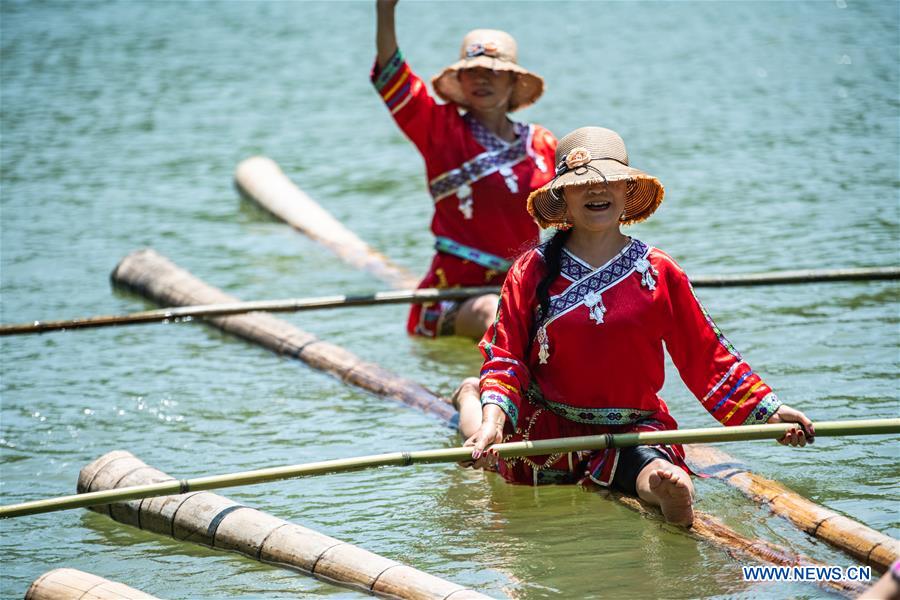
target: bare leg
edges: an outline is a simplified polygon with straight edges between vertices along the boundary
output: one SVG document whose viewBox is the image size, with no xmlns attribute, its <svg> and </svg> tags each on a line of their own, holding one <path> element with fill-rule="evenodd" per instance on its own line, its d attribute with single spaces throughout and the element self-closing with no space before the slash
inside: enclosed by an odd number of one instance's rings
<svg viewBox="0 0 900 600">
<path fill-rule="evenodd" d="M 693 485 L 689 475 L 682 469 L 665 460 L 658 459 L 651 462 L 641 470 L 637 478 L 636 485 L 638 496 L 643 500 L 649 503 L 660 507 L 667 521 L 674 524 L 690 527 L 693 521 Z"/>
<path fill-rule="evenodd" d="M 463 380 L 451 398 L 453 404 L 459 412 L 459 430 L 462 436 L 467 439 L 479 430 L 482 422 L 482 409 L 480 399 L 479 379 L 472 377 Z"/>
<path fill-rule="evenodd" d="M 499 300 L 499 296 L 495 294 L 488 294 L 471 298 L 462 303 L 456 318 L 455 329 L 455 334 L 476 339 L 480 339 L 495 318 Z"/>
</svg>

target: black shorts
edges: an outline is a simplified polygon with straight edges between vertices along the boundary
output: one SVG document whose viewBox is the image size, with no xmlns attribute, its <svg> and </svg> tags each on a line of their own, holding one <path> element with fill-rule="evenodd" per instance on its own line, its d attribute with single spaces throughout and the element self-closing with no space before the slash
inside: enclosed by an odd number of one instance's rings
<svg viewBox="0 0 900 600">
<path fill-rule="evenodd" d="M 636 486 L 636 480 L 641 470 L 654 460 L 661 459 L 671 463 L 672 461 L 666 453 L 654 447 L 644 445 L 624 448 L 619 449 L 618 461 L 611 486 L 631 495 L 637 495 Z"/>
</svg>

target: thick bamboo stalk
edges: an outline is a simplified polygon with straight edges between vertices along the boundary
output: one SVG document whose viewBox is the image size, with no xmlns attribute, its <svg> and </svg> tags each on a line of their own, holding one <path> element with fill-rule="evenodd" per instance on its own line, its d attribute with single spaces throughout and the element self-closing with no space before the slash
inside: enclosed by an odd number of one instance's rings
<svg viewBox="0 0 900 600">
<path fill-rule="evenodd" d="M 401 289 L 415 287 L 419 279 L 405 269 L 393 263 L 383 255 L 375 251 L 289 180 L 276 163 L 269 158 L 258 156 L 243 160 L 236 169 L 235 184 L 242 195 L 256 202 L 269 212 L 325 246 L 350 265 L 370 273 L 393 287 Z"/>
<path fill-rule="evenodd" d="M 475 287 L 446 289 L 426 288 L 411 290 L 383 291 L 370 294 L 344 295 L 238 302 L 223 304 L 183 306 L 141 311 L 123 315 L 106 315 L 60 320 L 0 325 L 0 336 L 39 333 L 51 331 L 162 322 L 175 320 L 244 314 L 251 312 L 294 312 L 362 306 L 433 302 L 445 300 L 457 300 L 498 292 L 497 287 Z"/>
<path fill-rule="evenodd" d="M 802 530 L 848 553 L 858 560 L 883 572 L 900 557 L 900 541 L 895 539 L 815 503 L 795 493 L 778 482 L 770 480 L 748 470 L 746 466 L 735 462 L 731 456 L 712 446 L 695 446 L 688 449 L 687 454 L 692 467 L 724 481 L 738 489 L 749 498 L 769 508 L 775 513 L 789 520 Z"/>
<path fill-rule="evenodd" d="M 119 522 L 171 537 L 241 554 L 262 562 L 301 571 L 330 582 L 390 598 L 457 600 L 488 597 L 476 592 L 304 527 L 283 520 L 209 492 L 189 492 L 180 494 L 90 507 L 96 512 L 107 515 Z M 168 475 L 148 465 L 127 451 L 115 451 L 102 456 L 82 469 L 78 481 L 78 491 L 84 493 L 140 484 L 176 481 Z"/>
<path fill-rule="evenodd" d="M 327 342 L 286 322 L 267 314 L 252 313 L 248 314 L 209 318 L 209 323 L 225 331 L 261 345 L 275 352 L 299 359 L 314 368 L 331 374 L 346 382 L 360 387 L 378 395 L 393 398 L 447 420 L 455 414 L 455 410 L 444 401 L 415 382 L 397 376 L 372 363 L 363 360 L 342 348 Z M 132 253 L 121 260 L 111 275 L 114 284 L 124 287 L 166 306 L 235 303 L 237 299 L 205 283 L 149 248 Z"/>
<path fill-rule="evenodd" d="M 198 299 L 192 290 L 203 289 L 202 297 L 230 298 L 218 290 L 207 285 L 151 250 L 144 250 L 128 256 L 119 265 L 113 273 L 114 280 L 158 302 L 166 304 L 179 304 L 172 298 L 181 298 L 181 304 L 227 302 L 221 299 Z M 344 381 L 381 395 L 398 399 L 411 406 L 420 408 L 449 422 L 456 413 L 445 398 L 438 397 L 430 391 L 375 365 L 370 365 L 368 377 L 341 377 Z M 293 339 L 299 336 L 295 327 L 268 315 L 245 315 L 211 320 L 218 326 L 278 352 L 281 347 L 297 347 Z M 866 542 L 860 539 L 861 531 L 866 536 L 883 536 L 878 532 L 845 516 L 845 520 L 834 520 L 829 522 L 834 531 L 825 539 L 825 530 L 817 528 L 809 533 L 853 554 L 852 548 L 865 546 Z M 803 498 L 785 487 L 781 503 L 768 505 L 775 513 L 788 518 L 791 511 L 803 511 Z M 721 469 L 736 463 L 735 459 L 723 453 L 719 462 L 704 460 L 697 452 L 698 446 L 688 446 L 686 450 L 688 459 L 705 470 Z M 265 334 L 257 334 L 249 325 L 233 332 L 215 321 L 244 319 L 257 316 L 266 318 Z M 323 360 L 307 361 L 313 367 L 325 370 Z M 780 486 L 777 482 L 756 475 L 759 482 Z M 788 498 L 797 500 L 796 507 L 785 505 Z M 899 555 L 894 542 L 892 556 Z M 299 352 L 294 350 L 286 353 L 298 357 Z M 726 484 L 737 485 L 727 477 Z M 388 393 L 399 388 L 403 393 Z M 314 337 L 300 331 L 303 336 Z M 350 356 L 348 352 L 338 349 L 343 353 Z"/>
<path fill-rule="evenodd" d="M 156 600 L 156 597 L 117 582 L 111 581 L 93 574 L 70 568 L 60 568 L 45 573 L 33 582 L 25 594 L 25 600 Z"/>
<path fill-rule="evenodd" d="M 458 463 L 471 458 L 471 448 L 459 447 L 416 451 L 398 452 L 267 468 L 235 473 L 161 482 L 90 493 L 85 493 L 0 507 L 0 518 L 7 518 L 173 494 L 257 484 L 287 479 L 357 471 L 386 466 L 408 466 L 414 464 Z M 715 443 L 779 438 L 797 425 L 790 423 L 743 426 L 595 435 L 494 444 L 493 448 L 502 458 L 508 458 L 626 447 L 639 445 Z M 900 434 L 900 418 L 847 421 L 819 422 L 816 426 L 816 437 Z"/>
</svg>

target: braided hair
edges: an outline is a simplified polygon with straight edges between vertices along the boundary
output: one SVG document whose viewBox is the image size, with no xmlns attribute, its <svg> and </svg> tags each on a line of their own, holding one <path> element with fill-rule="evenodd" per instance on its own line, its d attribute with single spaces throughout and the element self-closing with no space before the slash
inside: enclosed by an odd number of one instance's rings
<svg viewBox="0 0 900 600">
<path fill-rule="evenodd" d="M 561 261 L 563 248 L 571 234 L 572 229 L 559 229 L 550 239 L 543 252 L 546 271 L 536 288 L 536 295 L 539 302 L 539 310 L 535 320 L 535 330 L 547 315 L 550 307 L 550 296 L 549 291 L 552 284 L 561 273 Z"/>
</svg>

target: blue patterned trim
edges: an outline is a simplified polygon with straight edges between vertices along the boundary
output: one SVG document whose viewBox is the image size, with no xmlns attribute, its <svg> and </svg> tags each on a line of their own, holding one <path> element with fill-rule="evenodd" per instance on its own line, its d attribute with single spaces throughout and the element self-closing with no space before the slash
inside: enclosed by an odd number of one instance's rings
<svg viewBox="0 0 900 600">
<path fill-rule="evenodd" d="M 517 142 L 507 142 L 498 137 L 473 116 L 470 112 L 463 115 L 463 119 L 476 141 L 487 151 L 502 151 Z M 513 122 L 514 131 L 517 138 L 523 138 L 527 136 L 530 128 L 527 124 L 519 122 Z"/>
<path fill-rule="evenodd" d="M 774 414 L 783 403 L 779 400 L 774 392 L 771 392 L 762 399 L 744 421 L 743 425 L 761 424 L 767 422 L 770 417 Z"/>
<path fill-rule="evenodd" d="M 501 148 L 486 151 L 464 163 L 459 167 L 446 172 L 432 179 L 429 183 L 430 192 L 435 202 L 456 193 L 461 186 L 471 184 L 506 167 L 511 167 L 528 157 L 527 148 L 530 135 L 519 135 L 516 141 Z"/>
<path fill-rule="evenodd" d="M 636 423 L 647 418 L 655 413 L 655 410 L 643 410 L 631 408 L 612 407 L 594 408 L 578 407 L 548 400 L 543 395 L 536 385 L 532 383 L 527 392 L 527 398 L 537 405 L 546 407 L 550 411 L 571 421 L 588 424 L 609 425 L 624 425 Z"/>
<path fill-rule="evenodd" d="M 374 84 L 375 88 L 380 92 L 388 82 L 397 72 L 404 61 L 404 58 L 399 48 L 397 50 L 388 61 L 376 78 Z"/>
<path fill-rule="evenodd" d="M 489 404 L 495 404 L 499 406 L 507 416 L 510 425 L 515 429 L 517 425 L 518 415 L 518 409 L 512 401 L 506 395 L 492 391 L 482 392 L 481 399 L 482 406 Z"/>
<path fill-rule="evenodd" d="M 562 275 L 571 281 L 577 281 L 586 277 L 592 273 L 594 269 L 590 268 L 574 258 L 567 250 L 563 249 L 560 262 Z"/>
<path fill-rule="evenodd" d="M 733 356 L 739 360 L 743 360 L 740 353 L 725 336 L 723 332 L 718 327 L 706 310 L 705 308 L 697 296 L 692 285 L 688 283 L 690 290 L 706 321 L 717 337 L 721 345 Z"/>
<path fill-rule="evenodd" d="M 560 294 L 551 298 L 549 310 L 543 322 L 545 327 L 555 319 L 583 303 L 586 295 L 590 293 L 598 293 L 615 285 L 633 272 L 637 261 L 649 254 L 649 247 L 638 239 L 632 239 L 619 255 L 604 266 L 594 271 L 588 276 L 575 282 Z"/>
<path fill-rule="evenodd" d="M 512 262 L 492 254 L 459 243 L 449 238 L 438 236 L 435 243 L 436 250 L 470 261 L 483 267 L 497 271 L 504 272 L 511 268 Z"/>
<path fill-rule="evenodd" d="M 713 413 L 722 407 L 729 398 L 731 398 L 739 388 L 742 383 L 751 375 L 754 373 L 750 370 L 742 375 L 738 380 L 731 388 L 727 394 L 720 400 L 710 412 Z"/>
</svg>

